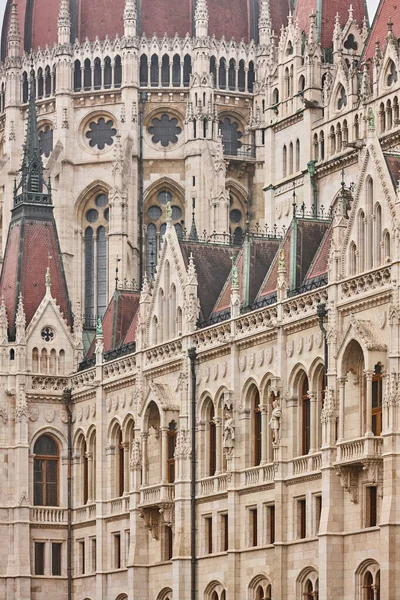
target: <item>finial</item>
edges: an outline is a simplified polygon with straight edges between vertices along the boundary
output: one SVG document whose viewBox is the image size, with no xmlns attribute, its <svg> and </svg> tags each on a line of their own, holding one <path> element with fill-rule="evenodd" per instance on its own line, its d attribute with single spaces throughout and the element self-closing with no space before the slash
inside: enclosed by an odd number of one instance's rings
<svg viewBox="0 0 400 600">
<path fill-rule="evenodd" d="M 46 296 L 50 296 L 51 294 L 51 282 L 50 267 L 48 266 L 46 270 L 45 282 L 46 288 Z M 50 256 L 49 259 L 51 258 Z"/>
<path fill-rule="evenodd" d="M 193 198 L 192 201 L 192 221 L 190 235 L 189 237 L 190 241 L 198 241 L 198 237 L 196 224 L 195 219 L 195 198 Z"/>
<path fill-rule="evenodd" d="M 237 267 L 235 264 L 235 256 L 232 255 L 230 258 L 231 258 L 232 264 L 232 268 L 231 287 L 233 289 L 238 289 L 239 287 L 239 276 Z"/>
<path fill-rule="evenodd" d="M 272 34 L 272 25 L 270 13 L 270 7 L 269 0 L 262 0 L 259 21 L 258 25 L 259 31 L 260 45 L 268 45 L 270 42 Z"/>
<path fill-rule="evenodd" d="M 393 23 L 391 18 L 390 16 L 387 24 L 389 34 L 390 33 L 392 33 L 393 25 Z"/>
<path fill-rule="evenodd" d="M 297 216 L 296 215 L 297 206 L 296 197 L 296 186 L 294 181 L 293 184 L 293 191 L 292 195 L 293 199 L 292 203 L 293 211 L 293 217 Z"/>
<path fill-rule="evenodd" d="M 196 276 L 195 264 L 193 254 L 192 252 L 189 257 L 189 261 L 188 268 L 187 272 L 189 276 Z"/>
<path fill-rule="evenodd" d="M 137 20 L 137 15 L 136 0 L 125 0 L 124 17 L 123 15 L 124 23 L 124 31 L 125 37 L 130 37 L 132 38 L 136 36 Z"/>
<path fill-rule="evenodd" d="M 208 11 L 207 0 L 197 0 L 194 18 L 195 23 L 196 37 L 199 38 L 204 38 L 208 36 L 208 27 L 209 15 Z"/>
<path fill-rule="evenodd" d="M 353 17 L 354 13 L 352 4 L 351 3 L 348 10 L 349 16 L 349 20 L 353 20 Z"/>
<path fill-rule="evenodd" d="M 11 6 L 11 11 L 8 32 L 8 40 L 9 50 L 8 54 L 10 57 L 10 52 L 11 48 L 15 45 L 15 49 L 18 49 L 18 55 L 19 53 L 19 45 L 21 37 L 20 36 L 19 24 L 18 20 L 17 7 L 14 2 Z"/>
</svg>

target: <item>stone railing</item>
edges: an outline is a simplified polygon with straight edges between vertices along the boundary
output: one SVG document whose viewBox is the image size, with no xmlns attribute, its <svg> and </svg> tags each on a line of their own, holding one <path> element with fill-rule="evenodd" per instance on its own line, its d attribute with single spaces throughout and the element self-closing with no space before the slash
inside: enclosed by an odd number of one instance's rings
<svg viewBox="0 0 400 600">
<path fill-rule="evenodd" d="M 83 371 L 78 373 L 72 377 L 71 382 L 73 392 L 83 388 L 92 386 L 95 380 L 96 374 L 96 368 Z"/>
<path fill-rule="evenodd" d="M 317 307 L 319 303 L 326 303 L 327 299 L 327 289 L 320 289 L 309 293 L 305 293 L 298 296 L 291 297 L 290 299 L 285 300 L 282 304 L 283 312 L 283 316 L 285 320 L 311 315 L 316 315 Z"/>
<path fill-rule="evenodd" d="M 208 496 L 224 492 L 227 490 L 230 475 L 227 472 L 222 474 L 205 478 L 198 481 L 197 490 L 197 496 Z"/>
<path fill-rule="evenodd" d="M 73 514 L 73 521 L 77 523 L 92 520 L 96 518 L 96 505 L 97 504 L 93 503 L 74 509 Z"/>
<path fill-rule="evenodd" d="M 240 481 L 241 483 L 241 487 L 250 487 L 260 485 L 266 483 L 273 483 L 275 475 L 274 465 L 272 463 L 265 465 L 249 468 L 241 472 L 241 476 Z"/>
<path fill-rule="evenodd" d="M 163 485 L 159 484 L 154 486 L 142 487 L 140 491 L 140 506 L 150 506 L 165 502 L 173 502 L 175 495 L 175 488 L 174 484 L 169 484 Z"/>
<path fill-rule="evenodd" d="M 348 279 L 341 284 L 340 289 L 340 296 L 343 300 L 365 293 L 370 292 L 388 285 L 391 283 L 391 271 L 390 267 L 383 267 L 355 277 Z"/>
<path fill-rule="evenodd" d="M 361 461 L 365 459 L 381 457 L 382 453 L 383 438 L 374 436 L 372 437 L 364 437 L 351 440 L 341 441 L 337 442 L 337 462 L 344 463 L 349 463 Z"/>
<path fill-rule="evenodd" d="M 64 390 L 68 385 L 68 379 L 64 377 L 56 376 L 32 376 L 31 382 L 31 386 L 32 390 L 36 390 L 52 392 L 59 392 Z"/>
<path fill-rule="evenodd" d="M 123 514 L 129 512 L 130 506 L 130 498 L 131 497 L 127 496 L 116 498 L 108 501 L 108 515 L 118 515 Z"/>
<path fill-rule="evenodd" d="M 271 308 L 265 308 L 252 313 L 249 313 L 236 319 L 235 326 L 237 335 L 245 335 L 255 333 L 260 330 L 264 330 L 273 326 L 277 316 L 276 307 Z"/>
<path fill-rule="evenodd" d="M 146 351 L 146 360 L 148 364 L 151 364 L 175 358 L 180 358 L 182 355 L 182 339 L 178 339 L 162 345 L 151 348 Z"/>
<path fill-rule="evenodd" d="M 136 372 L 136 357 L 131 355 L 113 361 L 108 363 L 103 366 L 103 378 L 104 380 L 119 376 L 127 375 Z"/>
<path fill-rule="evenodd" d="M 296 458 L 291 461 L 291 476 L 297 476 L 321 470 L 322 461 L 322 457 L 321 453 L 314 454 L 303 456 Z M 289 475 L 290 473 L 290 465 L 289 467 Z"/>
<path fill-rule="evenodd" d="M 36 523 L 57 524 L 67 525 L 67 510 L 63 508 L 51 507 L 35 507 L 31 509 L 31 521 Z"/>
<path fill-rule="evenodd" d="M 211 346 L 220 345 L 229 342 L 231 334 L 231 325 L 230 321 L 221 324 L 204 329 L 197 332 L 193 335 L 193 340 L 198 349 L 201 350 L 207 348 Z"/>
</svg>

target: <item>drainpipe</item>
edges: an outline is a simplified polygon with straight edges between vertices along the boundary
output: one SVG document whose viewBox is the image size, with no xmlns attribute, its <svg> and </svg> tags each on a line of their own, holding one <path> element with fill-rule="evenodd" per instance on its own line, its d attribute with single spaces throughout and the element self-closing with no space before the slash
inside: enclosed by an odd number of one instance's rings
<svg viewBox="0 0 400 600">
<path fill-rule="evenodd" d="M 191 370 L 191 600 L 196 600 L 196 585 L 197 566 L 196 551 L 196 372 L 195 368 L 196 358 L 196 348 L 193 347 L 188 350 L 188 355 L 190 360 Z"/>
<path fill-rule="evenodd" d="M 138 172 L 139 186 L 138 209 L 139 235 L 139 290 L 142 290 L 143 272 L 143 195 L 144 189 L 143 178 L 144 180 L 143 171 L 143 132 L 144 108 L 147 98 L 147 93 L 141 92 L 139 100 L 139 149 Z"/>
<path fill-rule="evenodd" d="M 72 600 L 72 414 L 70 406 L 71 400 L 71 389 L 66 388 L 63 393 L 63 397 L 68 419 L 68 467 L 67 490 L 67 497 L 68 501 L 67 508 L 68 522 L 67 529 L 68 533 L 67 538 L 67 599 Z"/>
</svg>

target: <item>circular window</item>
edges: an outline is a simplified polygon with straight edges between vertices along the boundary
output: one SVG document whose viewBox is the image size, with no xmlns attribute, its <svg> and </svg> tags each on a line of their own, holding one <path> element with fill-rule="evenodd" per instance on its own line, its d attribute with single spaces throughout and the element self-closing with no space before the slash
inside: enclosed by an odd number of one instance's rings
<svg viewBox="0 0 400 600">
<path fill-rule="evenodd" d="M 242 214 L 240 210 L 236 209 L 235 209 L 230 212 L 230 219 L 232 223 L 238 223 L 240 222 L 242 218 Z"/>
<path fill-rule="evenodd" d="M 170 192 L 166 190 L 162 190 L 164 191 L 159 192 L 158 197 L 158 202 L 163 205 L 168 204 L 166 203 L 171 202 L 172 198 L 172 196 Z"/>
<path fill-rule="evenodd" d="M 182 214 L 182 213 L 181 209 L 177 206 L 172 206 L 172 220 L 177 220 L 181 218 Z"/>
<path fill-rule="evenodd" d="M 155 144 L 161 143 L 161 147 L 166 147 L 170 144 L 176 144 L 178 141 L 178 137 L 182 130 L 178 125 L 178 121 L 175 117 L 170 118 L 167 114 L 163 114 L 160 118 L 154 118 L 151 125 L 148 129 L 149 134 L 152 136 L 152 142 Z"/>
<path fill-rule="evenodd" d="M 108 200 L 105 194 L 101 194 L 96 197 L 95 203 L 97 207 L 101 208 L 105 207 L 108 203 Z"/>
<path fill-rule="evenodd" d="M 162 211 L 160 207 L 156 206 L 153 206 L 149 208 L 148 213 L 149 218 L 153 220 L 157 220 L 161 217 L 162 213 Z"/>
<path fill-rule="evenodd" d="M 111 146 L 114 142 L 114 138 L 117 133 L 117 131 L 112 120 L 107 118 L 107 121 L 104 117 L 100 117 L 97 122 L 93 121 L 88 125 L 89 131 L 86 132 L 86 137 L 89 141 L 89 146 L 92 148 L 96 148 L 99 150 L 103 150 L 107 144 L 107 146 Z"/>
<path fill-rule="evenodd" d="M 86 214 L 86 218 L 88 222 L 93 223 L 97 221 L 98 217 L 98 211 L 94 209 L 89 209 Z"/>
<path fill-rule="evenodd" d="M 42 329 L 41 334 L 42 339 L 46 342 L 51 342 L 54 338 L 55 336 L 53 328 L 49 327 L 46 327 Z"/>
</svg>

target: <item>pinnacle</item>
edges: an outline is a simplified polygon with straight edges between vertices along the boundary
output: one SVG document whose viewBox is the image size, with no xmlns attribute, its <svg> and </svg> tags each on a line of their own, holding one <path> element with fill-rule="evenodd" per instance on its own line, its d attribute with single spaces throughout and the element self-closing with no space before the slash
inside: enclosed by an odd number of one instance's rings
<svg viewBox="0 0 400 600">
<path fill-rule="evenodd" d="M 58 20 L 58 27 L 66 27 L 64 26 L 70 27 L 70 19 L 69 4 L 68 0 L 61 0 L 60 2 L 60 6 Z"/>
<path fill-rule="evenodd" d="M 266 28 L 270 29 L 271 27 L 270 5 L 269 0 L 262 0 L 260 15 L 259 22 L 259 29 L 266 29 Z"/>
<path fill-rule="evenodd" d="M 125 0 L 124 19 L 124 21 L 129 20 L 136 20 L 137 17 L 136 0 Z"/>
<path fill-rule="evenodd" d="M 195 20 L 208 20 L 208 11 L 207 0 L 197 0 L 196 5 L 195 16 Z"/>
<path fill-rule="evenodd" d="M 8 41 L 20 41 L 20 33 L 18 20 L 17 7 L 14 2 L 11 6 L 10 24 L 8 34 Z"/>
</svg>

